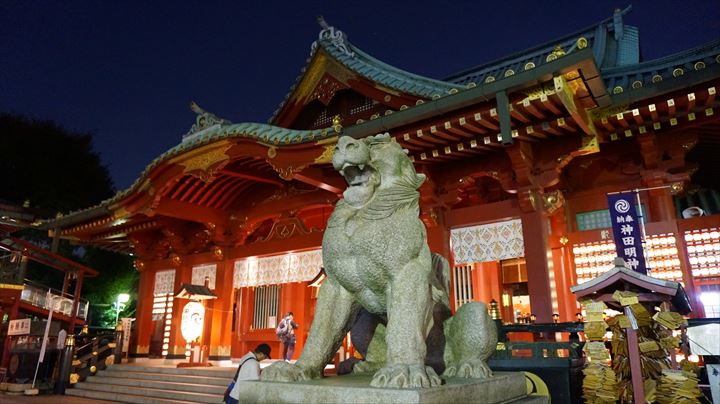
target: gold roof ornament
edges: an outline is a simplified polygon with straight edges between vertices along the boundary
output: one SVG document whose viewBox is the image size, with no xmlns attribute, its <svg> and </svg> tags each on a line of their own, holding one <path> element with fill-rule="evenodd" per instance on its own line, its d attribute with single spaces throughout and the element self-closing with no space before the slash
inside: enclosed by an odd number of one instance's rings
<svg viewBox="0 0 720 404">
<path fill-rule="evenodd" d="M 334 115 L 332 119 L 332 126 L 335 133 L 339 134 L 341 133 L 343 128 L 342 123 L 342 119 L 340 115 Z"/>
<path fill-rule="evenodd" d="M 557 45 L 554 49 L 546 58 L 546 62 L 550 62 L 555 60 L 565 55 L 566 54 L 563 48 L 559 45 Z"/>
</svg>

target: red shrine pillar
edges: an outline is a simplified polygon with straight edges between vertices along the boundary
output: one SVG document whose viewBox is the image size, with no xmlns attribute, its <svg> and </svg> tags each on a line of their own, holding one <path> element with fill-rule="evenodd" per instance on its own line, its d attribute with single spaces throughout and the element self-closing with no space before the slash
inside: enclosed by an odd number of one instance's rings
<svg viewBox="0 0 720 404">
<path fill-rule="evenodd" d="M 544 217 L 541 207 L 537 210 L 521 214 L 522 228 L 524 243 L 531 311 L 535 314 L 538 323 L 551 323 L 553 312 L 549 274 L 553 269 L 549 238 L 550 231 L 548 220 Z M 542 203 L 538 195 L 538 203 Z"/>
<path fill-rule="evenodd" d="M 575 283 L 573 278 L 569 247 L 567 245 L 567 223 L 564 208 L 560 208 L 550 217 L 552 233 L 551 243 L 556 292 L 557 295 L 559 322 L 576 321 L 575 313 L 578 311 L 575 295 L 570 292 L 570 287 Z"/>
<path fill-rule="evenodd" d="M 502 307 L 502 285 L 501 266 L 499 261 L 488 261 L 490 262 L 475 263 L 473 266 L 472 282 L 474 294 L 474 300 L 480 301 L 489 305 L 490 301 L 495 300 Z M 507 318 L 503 317 L 503 320 L 508 320 Z"/>
<path fill-rule="evenodd" d="M 217 298 L 212 300 L 208 303 L 208 307 L 210 314 L 206 317 L 211 317 L 210 326 L 209 349 L 209 360 L 216 361 L 227 360 L 231 360 L 232 330 L 233 305 L 234 293 L 233 282 L 234 262 L 231 260 L 224 259 L 217 262 L 216 271 L 215 293 Z"/>
<path fill-rule="evenodd" d="M 188 299 L 175 299 L 173 306 L 168 352 L 166 359 L 186 359 L 186 348 L 187 342 L 182 335 L 181 330 L 182 313 L 184 306 L 188 303 Z M 191 283 L 192 277 L 192 265 L 188 263 L 186 259 L 181 259 L 176 271 L 175 277 L 174 292 L 178 291 L 182 284 L 187 283 Z"/>
<path fill-rule="evenodd" d="M 140 262 L 136 262 L 136 267 L 140 273 L 134 332 L 130 336 L 130 345 L 128 349 L 128 358 L 147 358 L 149 355 L 149 350 L 152 331 L 152 313 L 154 298 L 154 290 L 155 272 L 146 268 L 144 263 Z M 124 332 L 131 332 L 131 330 L 124 330 Z"/>
</svg>

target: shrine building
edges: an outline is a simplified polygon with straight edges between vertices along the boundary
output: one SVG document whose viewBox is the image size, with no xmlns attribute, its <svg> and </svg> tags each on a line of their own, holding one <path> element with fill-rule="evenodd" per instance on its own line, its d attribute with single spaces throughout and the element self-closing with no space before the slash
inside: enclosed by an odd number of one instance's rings
<svg viewBox="0 0 720 404">
<path fill-rule="evenodd" d="M 298 324 L 297 358 L 310 328 L 322 272 L 321 242 L 326 221 L 347 185 L 330 162 L 339 136 L 359 138 L 388 132 L 428 178 L 420 189 L 421 218 L 426 224 L 430 248 L 451 261 L 453 308 L 474 300 L 498 302 L 504 322 L 523 321 L 532 314 L 537 322 L 574 321 L 581 309 L 569 289 L 611 269 L 615 253 L 606 193 L 642 188 L 639 205 L 645 220 L 645 250 L 650 276 L 683 282 L 696 317 L 720 317 L 720 201 L 717 178 L 720 167 L 720 101 L 716 97 L 720 79 L 720 39 L 656 60 L 641 60 L 638 28 L 626 24 L 627 8 L 598 23 L 552 41 L 437 80 L 389 66 L 354 46 L 343 32 L 324 23 L 303 71 L 268 123 L 233 123 L 192 104 L 197 120 L 175 146 L 152 161 L 132 186 L 98 205 L 49 222 L 50 233 L 72 241 L 133 255 L 140 275 L 136 320 L 129 356 L 185 360 L 189 346 L 182 333 L 183 308 L 190 301 L 183 285 L 207 285 L 213 298 L 203 301 L 205 312 L 200 339 L 214 362 L 240 357 L 262 341 L 281 351 L 273 327 L 290 310 Z"/>
</svg>

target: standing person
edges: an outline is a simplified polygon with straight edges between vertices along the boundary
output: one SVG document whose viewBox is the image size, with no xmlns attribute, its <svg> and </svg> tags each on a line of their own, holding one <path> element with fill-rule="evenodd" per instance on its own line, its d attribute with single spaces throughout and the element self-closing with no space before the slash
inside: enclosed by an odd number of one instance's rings
<svg viewBox="0 0 720 404">
<path fill-rule="evenodd" d="M 254 351 L 249 352 L 240 359 L 240 364 L 233 380 L 227 389 L 224 395 L 224 402 L 228 404 L 237 404 L 239 399 L 239 390 L 238 381 L 245 380 L 260 380 L 260 366 L 259 362 L 266 359 L 271 359 L 270 355 L 271 349 L 269 345 L 265 344 L 259 344 Z"/>
<path fill-rule="evenodd" d="M 278 336 L 283 343 L 283 359 L 286 361 L 290 361 L 293 355 L 296 341 L 295 331 L 298 327 L 297 323 L 294 322 L 292 312 L 288 312 L 288 313 L 278 326 Z"/>
</svg>

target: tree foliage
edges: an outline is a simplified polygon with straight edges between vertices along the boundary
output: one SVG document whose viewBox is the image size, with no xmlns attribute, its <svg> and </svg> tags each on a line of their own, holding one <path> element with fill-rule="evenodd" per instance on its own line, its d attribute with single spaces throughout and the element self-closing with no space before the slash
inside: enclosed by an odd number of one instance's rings
<svg viewBox="0 0 720 404">
<path fill-rule="evenodd" d="M 59 212 L 64 213 L 90 207 L 112 196 L 114 191 L 109 171 L 93 148 L 91 133 L 73 133 L 50 121 L 34 120 L 16 115 L 0 113 L 0 170 L 3 174 L 3 180 L 0 186 L 0 199 L 19 206 L 29 200 L 29 206 L 42 217 L 51 218 Z M 131 291 L 136 290 L 137 276 L 129 257 L 88 246 L 81 247 L 62 241 L 58 253 L 99 271 L 99 277 L 84 279 L 81 295 L 90 302 L 90 318 L 93 325 L 112 326 L 115 318 L 115 308 L 109 306 L 116 300 L 119 293 L 130 293 L 132 297 L 123 314 L 133 313 L 135 296 Z M 28 278 L 49 287 L 61 289 L 64 274 L 32 261 L 28 267 Z M 46 233 L 28 228 L 18 235 L 49 249 L 51 242 Z M 68 290 L 73 291 L 74 285 Z"/>
<path fill-rule="evenodd" d="M 52 121 L 31 120 L 22 116 L 0 113 L 0 170 L 3 174 L 3 182 L 0 188 L 0 198 L 19 205 L 28 200 L 31 206 L 51 216 L 58 212 L 66 212 L 89 207 L 113 195 L 114 191 L 107 167 L 103 165 L 97 153 L 93 151 L 91 133 L 71 133 Z"/>
</svg>

